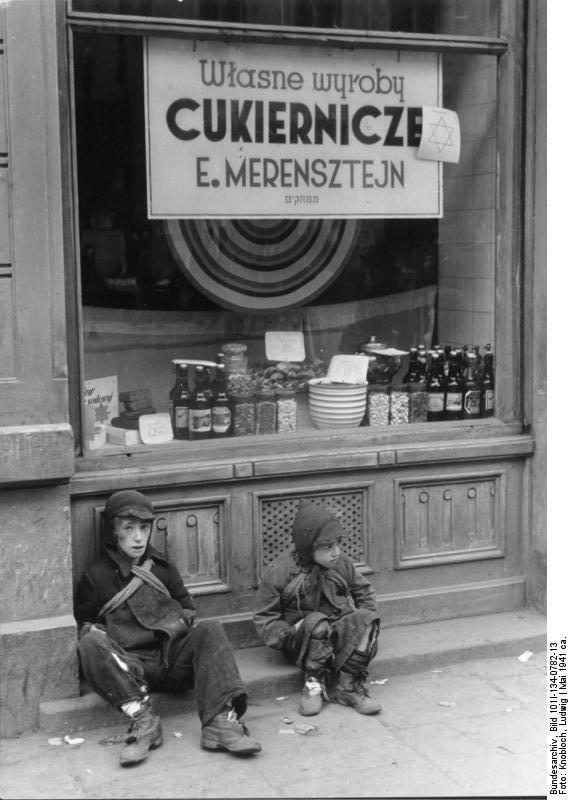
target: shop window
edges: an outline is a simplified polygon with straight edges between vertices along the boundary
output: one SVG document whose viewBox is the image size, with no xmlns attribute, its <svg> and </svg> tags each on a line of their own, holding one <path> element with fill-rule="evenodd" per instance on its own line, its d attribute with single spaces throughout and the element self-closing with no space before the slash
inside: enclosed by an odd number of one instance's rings
<svg viewBox="0 0 569 800">
<path fill-rule="evenodd" d="M 211 366 L 227 346 L 240 345 L 247 358 L 248 389 L 253 394 L 267 388 L 286 396 L 286 390 L 295 390 L 297 436 L 328 434 L 330 429 L 318 426 L 309 407 L 307 386 L 311 378 L 326 376 L 333 355 L 369 354 L 369 342 L 400 353 L 369 358 L 368 381 L 399 386 L 408 371 L 410 348 L 424 348 L 428 371 L 437 350 L 448 373 L 449 352 L 456 349 L 461 369 L 466 372 L 466 350 L 474 355 L 476 376 L 482 378 L 484 349 L 495 347 L 496 154 L 497 64 L 495 56 L 446 54 L 442 57 L 443 103 L 459 114 L 462 144 L 460 162 L 443 164 L 444 213 L 439 218 L 279 219 L 148 219 L 147 200 L 142 37 L 77 32 L 74 37 L 74 83 L 85 393 L 83 436 L 85 452 L 113 453 L 140 448 L 138 417 L 142 414 L 171 415 L 175 360 L 204 361 L 215 392 L 216 370 Z M 305 354 L 299 362 L 268 360 L 265 332 L 300 332 Z M 193 363 L 188 370 L 190 393 L 196 393 L 197 371 Z M 285 275 L 272 290 L 264 281 L 268 273 Z M 232 429 L 233 434 L 277 431 L 273 428 Z M 117 429 L 136 432 L 105 434 L 112 418 Z M 140 3 L 139 13 L 151 13 L 152 3 Z M 334 11 L 334 3 L 313 6 Z M 370 423 L 367 407 L 361 425 Z M 391 424 L 404 421 L 392 413 Z M 427 421 L 422 411 L 416 421 Z"/>
<path fill-rule="evenodd" d="M 431 34 L 494 36 L 498 35 L 498 0 L 347 0 L 254 0 L 144 0 L 71 0 L 71 8 L 74 13 L 108 14 L 124 16 L 216 22 L 291 26 L 295 27 L 409 32 Z"/>
</svg>

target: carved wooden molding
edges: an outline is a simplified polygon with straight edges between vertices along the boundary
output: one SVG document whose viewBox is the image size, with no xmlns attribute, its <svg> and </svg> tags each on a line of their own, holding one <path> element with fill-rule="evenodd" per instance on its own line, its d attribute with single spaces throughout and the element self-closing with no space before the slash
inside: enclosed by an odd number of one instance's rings
<svg viewBox="0 0 569 800">
<path fill-rule="evenodd" d="M 441 477 L 394 480 L 395 536 L 395 569 L 505 557 L 505 484 L 504 471 L 493 471 L 485 473 L 474 473 Z"/>
</svg>

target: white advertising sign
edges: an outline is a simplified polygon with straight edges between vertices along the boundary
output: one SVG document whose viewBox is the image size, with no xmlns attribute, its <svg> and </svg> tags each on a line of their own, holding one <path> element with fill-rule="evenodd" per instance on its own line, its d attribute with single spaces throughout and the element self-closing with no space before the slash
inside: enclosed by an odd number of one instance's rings
<svg viewBox="0 0 569 800">
<path fill-rule="evenodd" d="M 272 44 L 207 42 L 149 37 L 145 45 L 148 217 L 165 219 L 306 217 L 327 218 L 442 217 L 442 163 L 418 158 L 424 106 L 441 106 L 441 64 L 438 54 L 389 51 L 354 50 Z"/>
</svg>

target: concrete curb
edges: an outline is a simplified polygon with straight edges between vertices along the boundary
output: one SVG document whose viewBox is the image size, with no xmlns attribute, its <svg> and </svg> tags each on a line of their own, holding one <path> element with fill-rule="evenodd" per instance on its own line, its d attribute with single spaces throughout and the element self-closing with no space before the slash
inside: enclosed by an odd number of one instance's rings
<svg viewBox="0 0 569 800">
<path fill-rule="evenodd" d="M 516 611 L 388 628 L 381 632 L 379 654 L 370 665 L 370 680 L 413 673 L 478 658 L 502 657 L 506 655 L 516 657 L 525 651 L 537 652 L 545 650 L 547 645 L 546 616 L 530 608 Z M 236 650 L 236 659 L 252 704 L 258 698 L 276 697 L 301 692 L 303 673 L 297 668 L 284 662 L 279 653 L 262 646 Z M 39 726 L 42 731 L 61 735 L 112 725 L 124 725 L 124 716 L 92 692 L 78 698 L 48 701 L 40 704 Z M 164 716 L 195 711 L 196 705 L 192 691 L 178 695 L 158 693 L 153 695 L 153 704 L 157 712 Z"/>
</svg>

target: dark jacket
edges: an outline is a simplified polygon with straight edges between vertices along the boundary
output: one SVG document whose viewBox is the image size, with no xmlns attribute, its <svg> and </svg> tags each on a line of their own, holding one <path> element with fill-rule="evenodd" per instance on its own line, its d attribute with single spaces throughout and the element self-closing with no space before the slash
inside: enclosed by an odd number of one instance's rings
<svg viewBox="0 0 569 800">
<path fill-rule="evenodd" d="M 193 599 L 185 587 L 177 567 L 149 545 L 144 558 L 152 558 L 154 563 L 150 571 L 168 588 L 170 598 L 145 582 L 120 606 L 106 615 L 104 619 L 98 619 L 98 615 L 103 606 L 134 577 L 131 571 L 131 562 L 115 549 L 107 548 L 102 558 L 92 563 L 82 576 L 77 587 L 75 603 L 75 615 L 80 633 L 94 623 L 105 630 L 109 636 L 126 650 L 154 650 L 190 629 L 195 611 Z"/>
<path fill-rule="evenodd" d="M 322 569 L 318 565 L 304 570 L 297 564 L 291 551 L 278 557 L 263 575 L 257 594 L 253 619 L 257 632 L 265 644 L 276 649 L 281 649 L 296 622 L 315 611 L 322 612 L 332 621 L 352 612 L 357 608 L 365 608 L 376 613 L 375 593 L 369 581 L 359 573 L 351 559 L 342 553 L 333 569 Z"/>
</svg>

